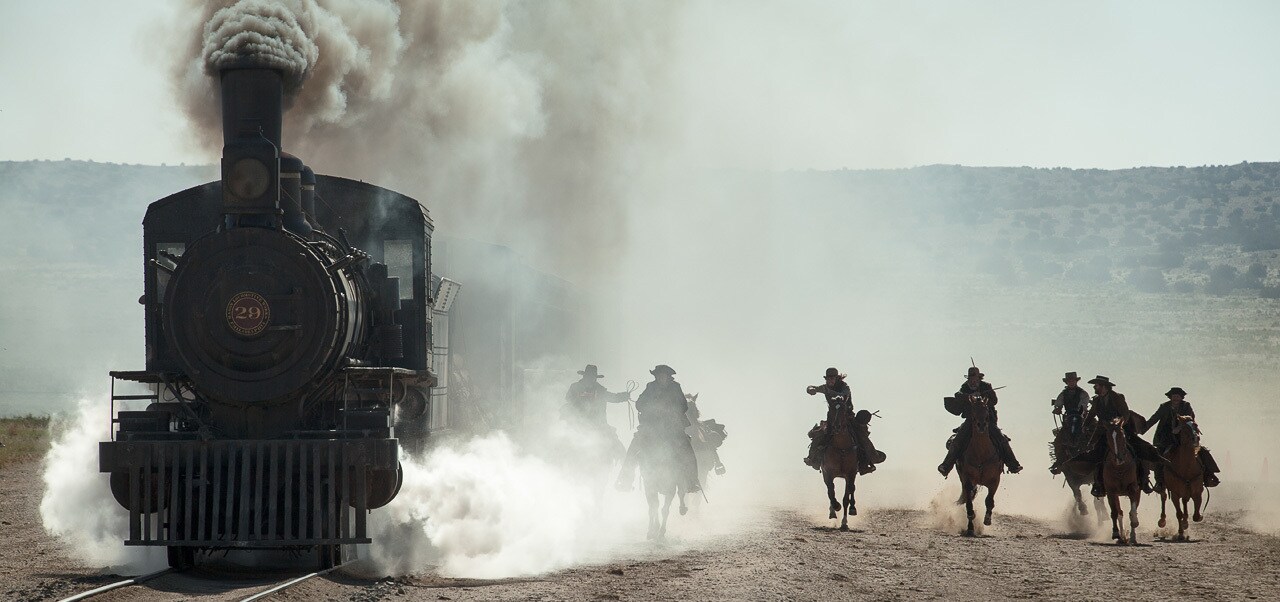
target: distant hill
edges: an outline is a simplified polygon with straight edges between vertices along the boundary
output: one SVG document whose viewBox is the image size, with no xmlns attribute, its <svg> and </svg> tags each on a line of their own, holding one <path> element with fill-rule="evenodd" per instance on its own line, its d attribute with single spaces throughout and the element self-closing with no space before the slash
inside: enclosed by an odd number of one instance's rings
<svg viewBox="0 0 1280 602">
<path fill-rule="evenodd" d="M 1133 291 L 1196 297 L 1230 295 L 1236 303 L 1280 296 L 1280 163 L 1247 163 L 1225 166 L 1093 170 L 933 166 L 895 170 L 752 173 L 723 178 L 719 185 L 771 197 L 763 227 L 778 216 L 816 228 L 836 228 L 843 235 L 888 237 L 902 242 L 881 255 L 908 250 L 919 260 L 963 278 L 972 276 L 1006 287 Z M 0 162 L 0 363 L 0 415 L 65 410 L 82 391 L 99 400 L 107 386 L 106 370 L 142 367 L 141 312 L 141 220 L 147 204 L 176 191 L 218 178 L 216 166 L 136 166 L 74 161 Z M 1267 344 L 1270 330 L 1258 334 L 1260 350 Z M 784 253 L 789 241 L 775 241 L 775 252 Z"/>
<path fill-rule="evenodd" d="M 1009 285 L 1057 281 L 1090 285 L 1124 285 L 1148 292 L 1239 294 L 1280 297 L 1280 212 L 1280 163 L 1244 163 L 1220 166 L 1095 170 L 934 166 L 896 170 L 797 172 L 786 174 L 782 188 L 803 194 L 802 203 L 813 210 L 849 203 L 872 209 L 880 227 L 913 237 L 939 260 L 954 264 L 957 270 L 990 275 Z"/>
</svg>

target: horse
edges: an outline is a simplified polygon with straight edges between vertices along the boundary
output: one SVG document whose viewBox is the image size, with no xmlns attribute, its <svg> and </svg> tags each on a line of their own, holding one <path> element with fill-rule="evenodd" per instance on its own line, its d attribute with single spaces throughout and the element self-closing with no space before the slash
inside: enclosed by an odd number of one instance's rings
<svg viewBox="0 0 1280 602">
<path fill-rule="evenodd" d="M 1073 441 L 1065 424 L 1059 429 L 1055 429 L 1055 436 L 1052 446 L 1054 460 L 1059 460 L 1062 474 L 1074 497 L 1076 511 L 1082 516 L 1087 516 L 1089 512 L 1081 493 L 1081 486 L 1092 486 L 1095 476 L 1094 467 L 1066 460 L 1090 448 L 1096 434 L 1097 422 L 1090 420 L 1081 426 L 1081 430 Z M 1099 524 L 1103 519 L 1102 514 L 1103 506 L 1100 498 L 1094 498 L 1095 511 Z"/>
<path fill-rule="evenodd" d="M 681 478 L 680 461 L 676 451 L 677 441 L 666 441 L 657 436 L 651 436 L 641 440 L 643 444 L 638 457 L 639 468 L 649 511 L 649 519 L 647 539 L 661 542 L 665 536 L 670 509 L 673 499 L 679 498 L 679 514 L 684 515 L 689 511 L 684 498 L 685 494 L 680 484 Z"/>
<path fill-rule="evenodd" d="M 857 515 L 854 497 L 855 481 L 858 474 L 859 452 L 851 432 L 853 418 L 851 412 L 841 404 L 833 408 L 831 421 L 826 427 L 832 430 L 829 444 L 824 452 L 821 469 L 830 503 L 829 519 L 837 519 L 837 513 L 844 509 L 840 530 L 848 531 L 848 515 Z M 835 478 L 844 478 L 845 486 L 842 502 L 836 500 L 834 482 Z"/>
<path fill-rule="evenodd" d="M 1204 472 L 1198 456 L 1200 451 L 1200 435 L 1198 427 L 1191 416 L 1177 416 L 1172 431 L 1177 439 L 1170 462 L 1163 467 L 1164 487 L 1160 492 L 1162 508 L 1158 525 L 1163 528 L 1166 524 L 1166 499 L 1172 498 L 1178 522 L 1178 534 L 1174 537 L 1175 541 L 1188 541 L 1186 533 L 1188 526 L 1188 501 L 1194 502 L 1194 515 L 1191 519 L 1198 523 L 1203 519 L 1201 512 L 1201 500 L 1204 489 Z"/>
<path fill-rule="evenodd" d="M 1106 442 L 1107 450 L 1103 463 L 1103 487 L 1110 506 L 1113 529 L 1112 538 L 1122 545 L 1137 543 L 1138 509 L 1141 497 L 1141 490 L 1138 478 L 1138 465 L 1140 461 L 1129 446 L 1124 428 L 1125 418 L 1115 418 L 1103 424 L 1103 436 Z M 1118 500 L 1122 496 L 1127 496 L 1130 501 L 1130 530 L 1127 537 L 1121 527 L 1124 513 Z"/>
<path fill-rule="evenodd" d="M 972 502 L 976 496 L 978 486 L 987 487 L 987 494 L 985 500 L 986 511 L 983 524 L 989 527 L 992 523 L 992 514 L 995 503 L 994 499 L 999 486 L 1004 465 L 990 436 L 989 432 L 991 409 L 985 398 L 973 398 L 969 408 L 969 426 L 971 430 L 970 441 L 956 466 L 961 485 L 961 493 L 957 503 L 965 503 L 968 521 L 965 535 L 974 536 L 974 523 L 975 513 Z"/>
</svg>

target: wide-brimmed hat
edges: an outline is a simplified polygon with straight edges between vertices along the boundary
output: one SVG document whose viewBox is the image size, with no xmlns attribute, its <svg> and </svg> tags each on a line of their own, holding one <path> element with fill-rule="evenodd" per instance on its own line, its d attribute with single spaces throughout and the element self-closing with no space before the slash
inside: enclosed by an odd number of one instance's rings
<svg viewBox="0 0 1280 602">
<path fill-rule="evenodd" d="M 1101 384 L 1105 385 L 1109 387 L 1114 387 L 1115 385 L 1108 377 L 1101 375 L 1097 375 L 1095 378 L 1088 381 L 1088 384 Z"/>
<path fill-rule="evenodd" d="M 1076 372 L 1066 372 L 1062 381 L 1065 383 L 1072 380 L 1078 381 L 1080 378 Z"/>
<path fill-rule="evenodd" d="M 592 365 L 588 364 L 583 370 L 577 372 L 581 375 L 597 378 L 598 379 L 604 376 L 598 373 L 598 368 L 596 365 Z"/>
<path fill-rule="evenodd" d="M 839 378 L 843 379 L 845 377 L 841 374 L 837 368 L 833 367 L 829 367 L 824 374 L 824 378 Z"/>
<path fill-rule="evenodd" d="M 676 373 L 670 366 L 666 365 L 657 365 L 654 369 L 650 371 L 651 374 L 656 375 L 660 373 L 671 375 L 675 375 Z"/>
<path fill-rule="evenodd" d="M 1178 387 L 1173 387 L 1166 393 L 1166 397 L 1171 397 L 1176 394 L 1177 395 L 1181 395 L 1185 397 L 1186 393 L 1182 388 Z"/>
<path fill-rule="evenodd" d="M 979 368 L 975 366 L 971 366 L 968 370 L 966 374 L 966 378 L 972 378 L 975 374 L 980 378 L 985 377 L 985 374 L 981 372 Z"/>
</svg>

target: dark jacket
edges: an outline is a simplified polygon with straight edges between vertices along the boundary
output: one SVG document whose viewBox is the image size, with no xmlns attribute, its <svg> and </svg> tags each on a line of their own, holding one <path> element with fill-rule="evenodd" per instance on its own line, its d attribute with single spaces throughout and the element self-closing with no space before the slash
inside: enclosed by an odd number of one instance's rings
<svg viewBox="0 0 1280 602">
<path fill-rule="evenodd" d="M 682 432 L 691 424 L 687 417 L 688 403 L 680 384 L 673 380 L 666 383 L 660 383 L 655 380 L 647 384 L 645 389 L 636 400 L 636 408 L 639 413 L 639 421 L 641 425 L 650 425 L 654 428 Z"/>
<path fill-rule="evenodd" d="M 852 413 L 852 407 L 851 390 L 847 383 L 843 381 L 838 381 L 834 386 L 829 386 L 825 383 L 814 387 L 816 391 L 824 396 L 828 404 L 828 411 L 833 411 L 838 407 L 843 407 L 847 413 Z"/>
<path fill-rule="evenodd" d="M 995 407 L 998 401 L 998 398 L 991 384 L 981 380 L 976 387 L 970 387 L 968 379 L 959 388 L 955 396 L 956 400 L 962 409 L 960 416 L 967 420 L 969 418 L 970 396 L 975 395 L 980 396 L 986 399 L 991 409 L 991 422 L 994 424 L 998 419 L 997 413 Z"/>
<path fill-rule="evenodd" d="M 1191 416 L 1194 420 L 1195 414 L 1190 403 L 1184 400 L 1178 409 L 1174 411 L 1171 400 L 1161 404 L 1154 414 L 1146 420 L 1142 432 L 1144 433 L 1152 427 L 1156 425 L 1156 431 L 1153 437 L 1153 444 L 1162 451 L 1176 442 L 1172 432 L 1176 416 Z"/>
<path fill-rule="evenodd" d="M 1130 419 L 1130 411 L 1123 394 L 1114 391 L 1110 391 L 1101 395 L 1094 396 L 1092 400 L 1092 407 L 1090 411 L 1099 421 L 1106 422 L 1116 418 Z"/>
<path fill-rule="evenodd" d="M 593 424 L 607 424 L 605 404 L 612 401 L 611 397 L 617 397 L 612 394 L 594 378 L 585 378 L 572 384 L 567 391 L 565 398 L 571 415 Z"/>
</svg>

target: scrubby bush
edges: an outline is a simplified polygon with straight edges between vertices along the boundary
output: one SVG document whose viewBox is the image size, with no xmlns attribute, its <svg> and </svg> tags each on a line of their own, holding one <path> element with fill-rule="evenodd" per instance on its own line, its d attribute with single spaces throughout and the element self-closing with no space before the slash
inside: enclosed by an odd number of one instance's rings
<svg viewBox="0 0 1280 602">
<path fill-rule="evenodd" d="M 1223 264 L 1219 264 L 1211 267 L 1209 271 L 1209 279 L 1205 287 L 1205 291 L 1210 294 L 1217 295 L 1224 295 L 1229 293 L 1240 285 L 1240 274 L 1238 270 L 1230 265 Z"/>
</svg>

